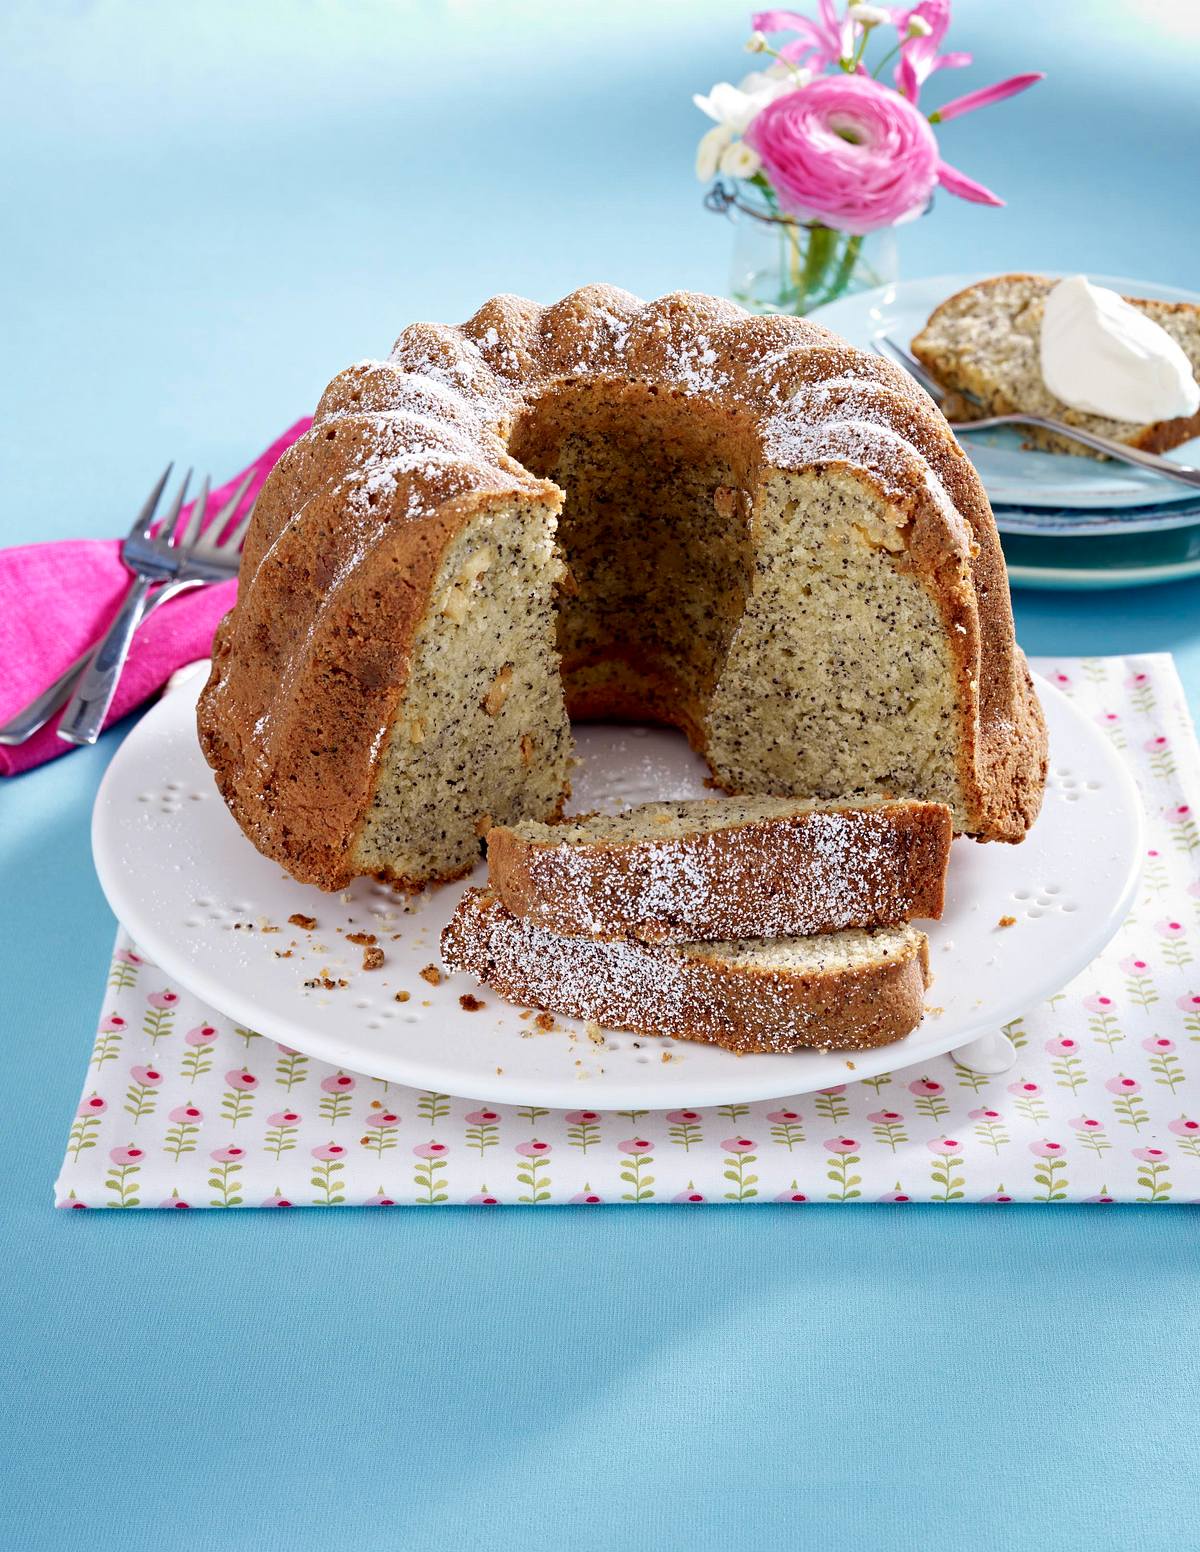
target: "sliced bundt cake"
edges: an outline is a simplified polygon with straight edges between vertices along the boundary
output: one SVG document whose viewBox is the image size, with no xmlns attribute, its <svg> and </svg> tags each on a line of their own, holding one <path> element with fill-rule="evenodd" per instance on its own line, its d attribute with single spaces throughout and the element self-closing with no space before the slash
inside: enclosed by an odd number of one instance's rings
<svg viewBox="0 0 1200 1552">
<path fill-rule="evenodd" d="M 402 333 L 389 360 L 352 366 L 328 387 L 309 433 L 284 455 L 262 491 L 243 560 L 240 600 L 220 629 L 198 715 L 201 741 L 229 807 L 253 843 L 300 878 L 332 889 L 363 873 L 415 885 L 468 872 L 489 826 L 554 816 L 569 786 L 569 716 L 653 718 L 682 728 L 729 793 L 846 798 L 877 793 L 946 803 L 959 830 L 985 839 L 1020 840 L 1039 809 L 1045 770 L 1045 732 L 1026 666 L 1015 645 L 1006 579 L 990 509 L 978 480 L 933 403 L 899 370 L 801 319 L 751 316 L 729 302 L 680 292 L 649 304 L 607 287 L 588 287 L 545 309 L 513 297 L 495 297 L 461 328 L 416 323 Z"/>
<path fill-rule="evenodd" d="M 853 805 L 833 800 L 726 797 L 643 804 L 616 816 L 596 815 L 552 825 L 531 821 L 492 829 L 486 837 L 490 888 L 514 915 L 558 934 L 611 938 L 632 936 L 659 943 L 806 935 L 941 916 L 952 831 L 951 815 L 945 805 L 898 800 Z"/>
</svg>

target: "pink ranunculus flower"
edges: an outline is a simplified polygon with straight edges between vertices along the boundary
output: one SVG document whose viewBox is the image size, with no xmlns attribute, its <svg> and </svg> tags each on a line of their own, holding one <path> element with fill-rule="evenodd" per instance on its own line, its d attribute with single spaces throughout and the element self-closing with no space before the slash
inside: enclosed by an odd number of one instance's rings
<svg viewBox="0 0 1200 1552">
<path fill-rule="evenodd" d="M 477 1205 L 496 1206 L 500 1205 L 499 1199 L 491 1194 L 478 1193 L 466 1199 L 469 1205 Z M 394 1205 L 391 1199 L 379 1198 L 373 1198 L 368 1205 Z M 585 1198 L 577 1198 L 574 1200 L 585 1200 Z M 599 1197 L 593 1199 L 598 1201 Z"/>
<path fill-rule="evenodd" d="M 320 1088 L 327 1093 L 341 1093 L 353 1091 L 355 1085 L 355 1079 L 350 1074 L 338 1073 L 327 1077 L 321 1081 Z"/>
<path fill-rule="evenodd" d="M 930 1097 L 940 1095 L 944 1092 L 943 1084 L 935 1080 L 922 1078 L 911 1081 L 908 1085 L 909 1091 L 915 1095 Z"/>
<path fill-rule="evenodd" d="M 1043 1138 L 1030 1143 L 1029 1150 L 1036 1156 L 1047 1159 L 1061 1157 L 1065 1150 L 1061 1143 Z"/>
<path fill-rule="evenodd" d="M 956 1139 L 945 1137 L 931 1140 L 925 1146 L 936 1155 L 951 1156 L 960 1154 L 962 1149 L 962 1143 Z"/>
<path fill-rule="evenodd" d="M 776 1110 L 768 1113 L 766 1119 L 775 1124 L 796 1124 L 802 1121 L 802 1114 L 791 1110 Z"/>
<path fill-rule="evenodd" d="M 99 1028 L 101 1032 L 118 1032 L 127 1028 L 127 1021 L 119 1015 L 114 1014 L 108 1016 L 101 1021 Z"/>
<path fill-rule="evenodd" d="M 1151 1163 L 1159 1163 L 1166 1159 L 1167 1155 L 1164 1150 L 1151 1146 L 1145 1146 L 1131 1150 L 1132 1156 L 1144 1162 Z"/>
<path fill-rule="evenodd" d="M 116 1165 L 136 1164 L 144 1155 L 144 1150 L 134 1146 L 112 1148 L 109 1153 L 110 1160 Z"/>
<path fill-rule="evenodd" d="M 1176 999 L 1176 1006 L 1183 1011 L 1200 1014 L 1200 994 L 1187 994 Z"/>
<path fill-rule="evenodd" d="M 1127 956 L 1119 962 L 1120 968 L 1124 974 L 1131 976 L 1140 976 L 1145 974 L 1149 968 L 1148 962 L 1138 956 Z"/>
<path fill-rule="evenodd" d="M 495 1123 L 499 1120 L 499 1113 L 486 1108 L 471 1111 L 465 1114 L 464 1118 L 467 1123 L 476 1126 Z M 581 1118 L 590 1113 L 582 1112 L 571 1112 L 566 1119 L 571 1122 L 573 1115 Z"/>
<path fill-rule="evenodd" d="M 272 1127 L 290 1126 L 298 1124 L 301 1119 L 301 1114 L 291 1109 L 274 1112 L 267 1117 L 267 1124 Z"/>
<path fill-rule="evenodd" d="M 515 1151 L 520 1155 L 531 1158 L 541 1157 L 551 1152 L 551 1144 L 534 1139 L 528 1142 L 516 1145 Z"/>
<path fill-rule="evenodd" d="M 448 1151 L 448 1145 L 433 1141 L 427 1143 L 415 1145 L 412 1150 L 414 1156 L 424 1159 L 434 1159 L 443 1157 Z"/>
<path fill-rule="evenodd" d="M 1178 1136 L 1195 1138 L 1200 1137 L 1200 1122 L 1187 1117 L 1181 1117 L 1170 1122 L 1168 1128 L 1172 1133 Z"/>
<path fill-rule="evenodd" d="M 863 234 L 917 216 L 925 209 L 939 181 L 941 164 L 936 138 L 926 118 L 898 93 L 866 76 L 837 75 L 820 78 L 765 105 L 746 129 L 744 140 L 759 156 L 783 209 L 803 219 L 815 220 L 846 233 Z"/>
<path fill-rule="evenodd" d="M 653 1147 L 652 1142 L 642 1138 L 633 1138 L 618 1143 L 618 1150 L 630 1156 L 635 1156 L 649 1153 Z"/>
<path fill-rule="evenodd" d="M 162 1010 L 174 1007 L 179 1002 L 179 995 L 168 989 L 161 992 L 148 994 L 146 999 L 149 1005 L 155 1009 Z"/>
<path fill-rule="evenodd" d="M 210 1153 L 210 1157 L 217 1163 L 230 1163 L 242 1159 L 245 1155 L 245 1149 L 239 1146 L 232 1145 L 227 1147 L 215 1150 Z"/>
<path fill-rule="evenodd" d="M 334 1143 L 321 1145 L 310 1150 L 312 1156 L 316 1159 L 323 1161 L 332 1161 L 344 1158 L 346 1151 L 345 1146 Z"/>
<path fill-rule="evenodd" d="M 859 1144 L 857 1140 L 848 1136 L 840 1136 L 825 1141 L 823 1145 L 826 1150 L 836 1154 L 849 1154 L 857 1151 Z"/>
<path fill-rule="evenodd" d="M 752 1152 L 757 1145 L 754 1141 L 743 1136 L 736 1136 L 721 1141 L 721 1149 L 726 1153 L 741 1154 Z"/>
<path fill-rule="evenodd" d="M 911 1203 L 912 1199 L 909 1194 L 897 1189 L 886 1193 L 877 1198 L 878 1202 L 882 1203 L 899 1204 Z"/>
<path fill-rule="evenodd" d="M 1156 931 L 1164 938 L 1170 940 L 1175 940 L 1185 935 L 1185 928 L 1178 920 L 1164 919 L 1155 924 Z"/>
<path fill-rule="evenodd" d="M 1139 1093 L 1141 1089 L 1141 1083 L 1134 1078 L 1126 1075 L 1120 1075 L 1106 1081 L 1105 1087 L 1108 1091 L 1116 1095 L 1130 1095 Z"/>
<path fill-rule="evenodd" d="M 130 1074 L 134 1081 L 143 1086 L 153 1088 L 161 1084 L 163 1080 L 163 1075 L 158 1069 L 139 1064 L 131 1067 Z"/>
<path fill-rule="evenodd" d="M 903 1114 L 889 1109 L 883 1109 L 867 1114 L 867 1119 L 875 1125 L 890 1125 L 895 1124 L 903 1120 Z"/>
<path fill-rule="evenodd" d="M 1018 1097 L 1031 1097 L 1040 1095 L 1042 1091 L 1039 1085 L 1031 1080 L 1020 1080 L 1007 1086 L 1010 1093 Z"/>
<path fill-rule="evenodd" d="M 571 1204 L 580 1205 L 598 1205 L 602 1204 L 603 1200 L 598 1194 L 589 1191 L 576 1194 L 569 1199 Z"/>
<path fill-rule="evenodd" d="M 1051 1039 L 1045 1043 L 1045 1049 L 1049 1055 L 1070 1055 L 1075 1053 L 1079 1050 L 1078 1043 L 1074 1039 L 1068 1036 L 1062 1036 Z"/>
<path fill-rule="evenodd" d="M 185 1104 L 172 1109 L 169 1113 L 169 1119 L 178 1124 L 197 1124 L 203 1120 L 203 1113 L 197 1106 L 190 1104 Z"/>
<path fill-rule="evenodd" d="M 1082 1115 L 1070 1120 L 1068 1124 L 1077 1131 L 1089 1132 L 1104 1131 L 1104 1126 L 1100 1120 Z"/>
<path fill-rule="evenodd" d="M 667 1121 L 677 1124 L 695 1124 L 701 1120 L 701 1113 L 694 1110 L 683 1109 L 667 1112 Z"/>
<path fill-rule="evenodd" d="M 258 1087 L 259 1081 L 257 1077 L 248 1071 L 235 1069 L 228 1071 L 225 1075 L 225 1080 L 229 1087 L 237 1090 L 252 1091 Z"/>
<path fill-rule="evenodd" d="M 94 1094 L 82 1100 L 77 1110 L 77 1117 L 99 1116 L 107 1110 L 107 1103 L 99 1094 Z"/>
<path fill-rule="evenodd" d="M 196 1047 L 208 1046 L 217 1039 L 218 1031 L 214 1026 L 206 1024 L 189 1030 L 185 1035 L 185 1042 L 191 1046 Z"/>
<path fill-rule="evenodd" d="M 705 1201 L 703 1194 L 694 1190 L 688 1190 L 677 1194 L 672 1198 L 673 1202 L 681 1204 L 697 1204 Z"/>
<path fill-rule="evenodd" d="M 1153 753 L 1159 752 L 1168 746 L 1169 741 L 1165 735 L 1159 735 L 1145 741 L 1143 747 L 1146 752 Z"/>
<path fill-rule="evenodd" d="M 1153 1054 L 1165 1055 L 1174 1053 L 1176 1049 L 1175 1042 L 1164 1036 L 1152 1036 L 1142 1041 L 1142 1048 Z"/>
<path fill-rule="evenodd" d="M 992 1108 L 986 1107 L 979 1107 L 968 1112 L 968 1118 L 979 1122 L 994 1122 L 1002 1119 L 1002 1113 Z"/>
<path fill-rule="evenodd" d="M 1113 999 L 1101 994 L 1094 994 L 1083 999 L 1083 1005 L 1086 1010 L 1098 1014 L 1110 1013 L 1115 1005 Z"/>
</svg>

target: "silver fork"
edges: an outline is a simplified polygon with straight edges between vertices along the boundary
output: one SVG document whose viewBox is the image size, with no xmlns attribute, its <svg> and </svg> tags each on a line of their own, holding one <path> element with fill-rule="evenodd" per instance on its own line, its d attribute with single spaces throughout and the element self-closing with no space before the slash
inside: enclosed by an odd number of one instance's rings
<svg viewBox="0 0 1200 1552">
<path fill-rule="evenodd" d="M 1011 413 L 948 423 L 957 434 L 1013 425 L 1032 426 L 1062 435 L 1118 460 L 1153 472 L 1191 487 L 1200 487 L 1200 468 L 1176 462 L 1154 453 L 1119 442 L 1055 419 L 1030 413 Z M 947 391 L 926 369 L 923 365 L 886 333 L 881 331 L 874 336 L 872 343 L 876 353 L 894 358 L 941 407 Z M 976 403 L 980 402 L 972 395 L 963 392 L 960 396 Z"/>
<path fill-rule="evenodd" d="M 21 742 L 49 719 L 77 675 L 78 680 L 56 734 L 71 744 L 94 744 L 111 704 L 136 628 L 150 610 L 187 589 L 237 576 L 241 547 L 252 516 L 252 507 L 227 533 L 223 532 L 246 494 L 253 477 L 251 470 L 205 528 L 210 483 L 207 476 L 186 520 L 180 518 L 192 471 L 184 477 L 172 505 L 155 532 L 154 516 L 173 467 L 168 465 L 122 545 L 122 559 L 136 579 L 112 624 L 97 645 L 19 716 L 0 730 L 0 742 Z"/>
</svg>

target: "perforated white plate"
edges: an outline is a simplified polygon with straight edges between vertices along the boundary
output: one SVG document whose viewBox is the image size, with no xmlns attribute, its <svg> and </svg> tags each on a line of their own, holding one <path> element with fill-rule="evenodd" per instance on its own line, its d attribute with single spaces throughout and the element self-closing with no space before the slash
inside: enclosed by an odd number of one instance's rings
<svg viewBox="0 0 1200 1552">
<path fill-rule="evenodd" d="M 1021 846 L 953 844 L 946 916 L 928 927 L 934 976 L 924 1023 L 903 1042 L 872 1052 L 740 1057 L 696 1044 L 612 1032 L 595 1044 L 577 1022 L 559 1018 L 549 1033 L 462 974 L 431 985 L 419 972 L 439 962 L 437 940 L 464 886 L 448 886 L 409 900 L 363 879 L 339 896 L 297 884 L 252 848 L 222 804 L 199 749 L 193 723 L 201 675 L 165 697 L 130 734 L 109 767 L 93 812 L 93 849 L 101 883 L 116 914 L 154 962 L 217 1010 L 280 1042 L 339 1066 L 410 1085 L 493 1102 L 618 1109 L 698 1106 L 792 1095 L 920 1063 L 994 1029 L 1067 983 L 1114 934 L 1132 901 L 1142 849 L 1139 796 L 1104 735 L 1051 686 L 1038 682 L 1050 725 L 1052 773 L 1041 818 Z M 641 801 L 705 795 L 703 766 L 680 735 L 659 729 L 585 726 L 576 730 L 581 763 L 573 779 L 576 807 L 615 809 Z M 344 938 L 355 931 L 374 932 L 387 957 L 382 970 L 362 971 L 362 950 Z M 312 933 L 288 925 L 293 913 L 317 919 Z M 477 993 L 486 1007 L 467 1012 L 458 999 Z"/>
</svg>

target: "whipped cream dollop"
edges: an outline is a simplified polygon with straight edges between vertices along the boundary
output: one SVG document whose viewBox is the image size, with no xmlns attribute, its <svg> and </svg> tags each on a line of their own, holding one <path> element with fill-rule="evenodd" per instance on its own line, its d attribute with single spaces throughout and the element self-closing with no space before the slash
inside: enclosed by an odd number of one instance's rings
<svg viewBox="0 0 1200 1552">
<path fill-rule="evenodd" d="M 1187 356 L 1166 331 L 1112 290 L 1091 284 L 1082 274 L 1059 281 L 1047 295 L 1040 332 L 1040 372 L 1049 391 L 1070 407 L 1123 422 L 1150 423 L 1194 414 L 1200 407 L 1200 391 Z"/>
</svg>

